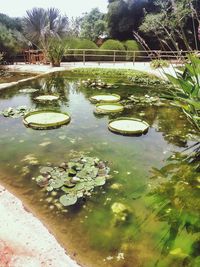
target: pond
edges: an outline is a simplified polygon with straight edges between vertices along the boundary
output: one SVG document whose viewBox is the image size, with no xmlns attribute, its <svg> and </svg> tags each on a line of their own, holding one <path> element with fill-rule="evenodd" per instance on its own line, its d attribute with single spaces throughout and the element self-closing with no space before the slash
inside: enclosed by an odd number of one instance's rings
<svg viewBox="0 0 200 267">
<path fill-rule="evenodd" d="M 20 87 L 14 87 L 0 92 L 0 110 L 10 107 L 16 107 L 22 105 L 32 108 L 49 108 L 68 112 L 71 116 L 70 123 L 59 128 L 50 130 L 34 130 L 23 125 L 22 118 L 10 118 L 0 117 L 0 182 L 19 197 L 48 227 L 71 256 L 83 266 L 92 267 L 107 267 L 200 266 L 200 202 L 199 149 L 195 142 L 199 137 L 192 125 L 188 123 L 182 111 L 164 101 L 164 105 L 136 104 L 124 109 L 121 114 L 98 115 L 94 113 L 95 105 L 88 100 L 93 95 L 106 92 L 119 94 L 123 100 L 132 95 L 139 97 L 147 95 L 159 95 L 167 89 L 158 86 L 150 88 L 123 83 L 116 79 L 117 88 L 97 90 L 78 85 L 79 77 L 70 78 L 65 72 L 58 74 L 53 74 L 41 79 L 32 81 Z M 110 168 L 111 177 L 104 186 L 96 188 L 92 195 L 79 201 L 75 205 L 68 207 L 63 211 L 58 209 L 50 203 L 51 194 L 41 189 L 32 178 L 38 175 L 38 166 L 44 166 L 50 163 L 58 165 L 80 152 L 107 161 Z M 108 130 L 108 124 L 109 120 L 121 116 L 135 117 L 146 121 L 151 126 L 146 134 L 139 136 L 125 136 L 116 134 Z M 39 95 L 53 93 L 61 97 L 54 104 L 38 102 L 33 99 Z M 114 212 L 116 207 L 126 207 L 125 220 Z M 28 87 L 39 88 L 40 92 L 26 93 L 19 91 Z"/>
</svg>

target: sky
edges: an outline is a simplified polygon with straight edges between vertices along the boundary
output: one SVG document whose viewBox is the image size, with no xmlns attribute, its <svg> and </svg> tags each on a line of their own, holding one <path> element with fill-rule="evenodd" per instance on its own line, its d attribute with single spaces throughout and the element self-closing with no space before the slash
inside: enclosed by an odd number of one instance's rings
<svg viewBox="0 0 200 267">
<path fill-rule="evenodd" d="M 74 17 L 79 16 L 83 13 L 88 12 L 93 8 L 98 7 L 102 12 L 106 12 L 107 8 L 107 5 L 108 1 L 106 0 L 0 0 L 0 12 L 12 17 L 22 17 L 26 15 L 26 10 L 30 10 L 34 7 L 41 7 L 46 8 L 51 7 L 55 7 L 59 9 L 63 15 L 67 15 L 69 17 Z"/>
</svg>

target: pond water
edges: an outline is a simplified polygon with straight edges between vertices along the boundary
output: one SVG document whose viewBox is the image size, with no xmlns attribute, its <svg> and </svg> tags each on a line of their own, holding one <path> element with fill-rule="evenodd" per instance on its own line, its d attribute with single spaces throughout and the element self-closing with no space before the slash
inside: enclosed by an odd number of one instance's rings
<svg viewBox="0 0 200 267">
<path fill-rule="evenodd" d="M 196 266 L 200 266 L 200 203 L 199 148 L 195 141 L 198 134 L 193 127 L 187 121 L 181 111 L 166 102 L 164 106 L 134 104 L 131 108 L 124 110 L 120 116 L 132 116 L 145 120 L 150 126 L 148 133 L 141 136 L 123 136 L 112 133 L 108 129 L 108 121 L 120 114 L 101 116 L 94 114 L 94 105 L 87 99 L 100 91 L 76 85 L 79 78 L 69 78 L 65 73 L 51 75 L 41 79 L 30 82 L 20 87 L 15 87 L 0 92 L 0 110 L 21 105 L 25 105 L 32 108 L 52 108 L 57 110 L 66 111 L 71 115 L 71 122 L 67 125 L 57 129 L 40 131 L 25 127 L 22 122 L 22 118 L 10 118 L 0 117 L 0 182 L 21 198 L 24 202 L 49 228 L 73 258 L 83 266 L 92 267 L 109 267 Z M 102 188 L 98 187 L 91 196 L 68 208 L 63 212 L 49 204 L 49 195 L 40 188 L 32 178 L 38 173 L 38 168 L 50 162 L 56 165 L 70 159 L 72 155 L 80 151 L 107 161 L 110 168 L 112 177 Z M 123 100 L 132 94 L 136 96 L 153 95 L 159 95 L 165 88 L 150 88 L 121 84 L 116 80 L 119 88 L 102 90 L 101 93 L 109 92 L 119 94 Z M 59 94 L 60 100 L 51 104 L 34 102 L 34 98 L 40 94 L 52 94 Z M 129 212 L 125 220 L 117 220 L 112 208 L 114 203 L 124 204 Z M 28 87 L 39 88 L 40 92 L 28 94 L 18 92 Z"/>
<path fill-rule="evenodd" d="M 35 76 L 36 74 L 29 73 L 23 72 L 11 72 L 3 69 L 1 70 L 0 68 L 0 84 L 3 83 L 13 82 L 24 79 Z"/>
</svg>

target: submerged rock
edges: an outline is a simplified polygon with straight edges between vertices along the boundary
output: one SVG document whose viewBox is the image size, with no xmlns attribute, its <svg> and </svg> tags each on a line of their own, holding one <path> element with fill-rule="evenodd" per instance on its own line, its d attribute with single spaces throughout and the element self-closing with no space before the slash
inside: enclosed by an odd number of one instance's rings
<svg viewBox="0 0 200 267">
<path fill-rule="evenodd" d="M 125 222 L 127 220 L 130 213 L 128 207 L 125 205 L 119 202 L 115 202 L 111 207 L 111 209 L 115 217 L 115 223 L 121 222 Z"/>
</svg>

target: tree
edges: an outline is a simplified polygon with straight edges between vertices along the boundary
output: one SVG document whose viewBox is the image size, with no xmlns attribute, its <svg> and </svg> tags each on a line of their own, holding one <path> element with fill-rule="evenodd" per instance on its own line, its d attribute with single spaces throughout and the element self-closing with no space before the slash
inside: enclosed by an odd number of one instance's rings
<svg viewBox="0 0 200 267">
<path fill-rule="evenodd" d="M 105 20 L 105 16 L 104 14 L 100 12 L 98 8 L 95 8 L 90 11 L 91 12 L 84 14 L 86 15 L 82 18 L 81 25 L 80 37 L 92 40 L 92 41 L 96 41 L 99 36 L 101 35 L 105 35 L 107 31 L 107 24 Z"/>
<path fill-rule="evenodd" d="M 110 37 L 115 39 L 124 40 L 130 39 L 133 38 L 133 30 L 137 30 L 144 16 L 143 8 L 149 8 L 150 2 L 152 1 L 148 0 L 109 0 L 107 20 L 108 20 L 108 29 Z"/>
<path fill-rule="evenodd" d="M 45 56 L 47 57 L 48 52 L 51 38 L 61 38 L 67 35 L 69 28 L 68 18 L 65 16 L 61 16 L 59 10 L 54 8 L 50 8 L 46 10 L 42 8 L 33 8 L 32 10 L 28 11 L 27 12 L 27 16 L 24 18 L 23 23 L 23 27 L 24 33 L 27 39 L 29 40 L 35 45 L 44 51 Z"/>
<path fill-rule="evenodd" d="M 175 50 L 195 48 L 197 49 L 199 45 L 196 38 L 198 25 L 199 25 L 198 14 L 200 10 L 200 5 L 197 1 L 183 0 L 169 0 L 165 1 L 159 0 L 152 1 L 155 6 L 155 11 L 153 12 L 147 13 L 142 24 L 139 28 L 140 32 L 144 34 L 145 41 L 151 38 L 151 44 L 149 41 L 150 48 L 154 48 L 155 42 L 153 42 L 153 47 L 152 46 L 152 38 L 154 35 L 154 41 L 157 40 L 157 47 L 160 48 Z"/>
<path fill-rule="evenodd" d="M 11 18 L 8 16 L 4 14 L 0 14 L 0 52 L 2 52 L 4 56 L 4 61 L 8 62 L 12 62 L 13 61 L 13 57 L 16 53 L 20 52 L 23 48 L 27 46 L 27 41 L 24 37 L 21 31 L 21 20 L 18 18 Z"/>
<path fill-rule="evenodd" d="M 9 29 L 16 30 L 20 32 L 22 31 L 22 19 L 20 18 L 12 18 L 6 15 L 7 14 L 0 13 L 0 23 L 5 26 Z"/>
</svg>

